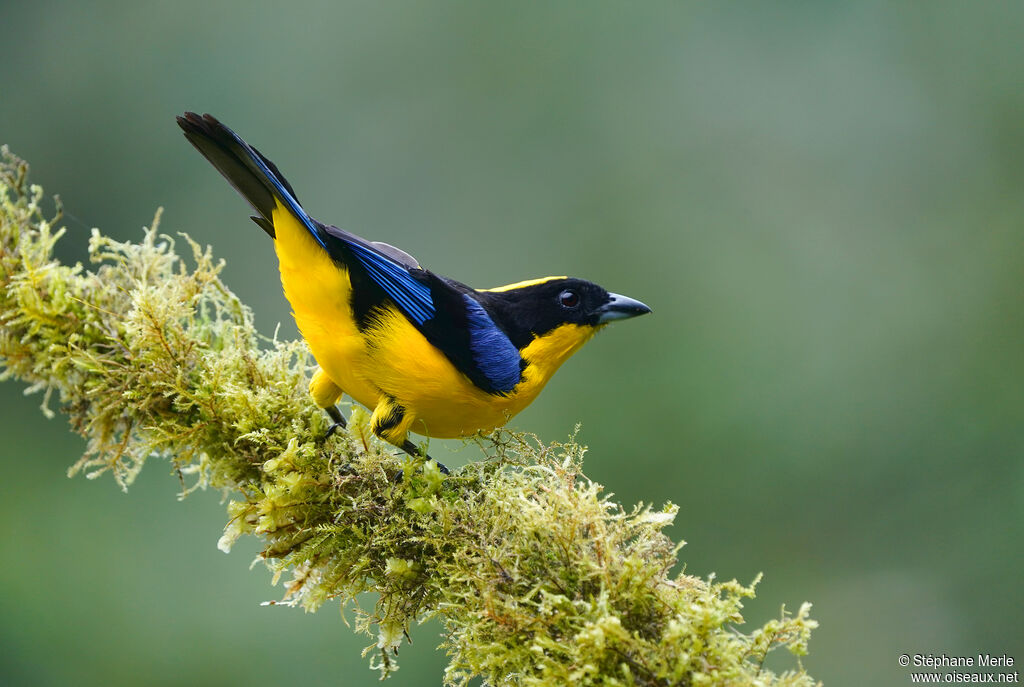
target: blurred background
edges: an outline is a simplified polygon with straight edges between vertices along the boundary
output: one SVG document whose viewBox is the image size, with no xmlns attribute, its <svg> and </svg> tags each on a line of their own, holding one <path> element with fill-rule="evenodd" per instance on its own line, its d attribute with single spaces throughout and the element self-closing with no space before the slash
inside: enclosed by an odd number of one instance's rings
<svg viewBox="0 0 1024 687">
<path fill-rule="evenodd" d="M 764 580 L 746 612 L 749 628 L 809 600 L 820 623 L 804 665 L 825 684 L 908 684 L 899 653 L 1003 654 L 1024 660 L 1024 553 L 1024 3 L 684 3 L 262 2 L 88 2 L 0 3 L 0 140 L 32 164 L 34 180 L 64 199 L 69 230 L 62 256 L 83 259 L 89 227 L 134 240 L 161 205 L 165 232 L 187 231 L 228 261 L 223 278 L 254 310 L 261 331 L 295 337 L 269 240 L 247 218 L 247 207 L 182 137 L 172 118 L 185 109 L 214 113 L 278 163 L 313 216 L 405 249 L 430 268 L 481 288 L 553 273 L 584 277 L 649 303 L 655 314 L 608 329 L 565 366 L 540 399 L 512 424 L 560 440 L 582 421 L 588 473 L 626 503 L 671 501 L 681 506 L 671 537 L 689 542 L 680 557 L 692 575 Z M 0 683 L 7 685 L 371 684 L 377 680 L 358 651 L 373 640 L 354 636 L 331 605 L 314 615 L 258 604 L 281 596 L 245 541 L 228 557 L 215 548 L 226 518 L 216 492 L 175 500 L 178 484 L 165 461 L 153 460 L 126 494 L 107 476 L 95 482 L 64 477 L 84 446 L 60 418 L 47 422 L 16 382 L 0 385 L 4 434 L 0 488 Z M 390 686 L 438 685 L 445 661 L 436 622 L 415 629 Z M 431 451 L 451 465 L 472 459 L 474 450 L 434 443 Z"/>
</svg>

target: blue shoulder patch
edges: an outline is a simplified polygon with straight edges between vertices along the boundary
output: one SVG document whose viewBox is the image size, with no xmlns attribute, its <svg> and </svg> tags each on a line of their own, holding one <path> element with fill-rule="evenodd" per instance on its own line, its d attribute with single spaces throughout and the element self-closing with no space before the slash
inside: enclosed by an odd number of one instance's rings
<svg viewBox="0 0 1024 687">
<path fill-rule="evenodd" d="M 347 246 L 363 266 L 372 280 L 384 290 L 387 294 L 412 321 L 420 325 L 435 315 L 435 308 L 429 286 L 415 279 L 405 267 L 373 249 L 354 241 L 347 241 Z"/>
<path fill-rule="evenodd" d="M 480 304 L 469 295 L 464 294 L 468 326 L 470 335 L 470 348 L 475 362 L 480 370 L 490 382 L 496 391 L 503 392 L 511 391 L 519 382 L 521 377 L 520 354 L 504 332 L 500 330 Z"/>
</svg>

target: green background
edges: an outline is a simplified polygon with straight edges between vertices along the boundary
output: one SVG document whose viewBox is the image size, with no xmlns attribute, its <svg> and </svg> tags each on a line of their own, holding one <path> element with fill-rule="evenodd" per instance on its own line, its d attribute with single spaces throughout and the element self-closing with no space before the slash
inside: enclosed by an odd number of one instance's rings
<svg viewBox="0 0 1024 687">
<path fill-rule="evenodd" d="M 671 500 L 681 506 L 672 537 L 690 542 L 681 555 L 689 573 L 747 580 L 766 574 L 746 617 L 759 623 L 809 599 L 820 622 L 804 666 L 827 684 L 909 684 L 899 653 L 1006 653 L 1024 661 L 1024 596 L 1021 591 L 1024 525 L 1024 3 L 704 3 L 194 2 L 171 3 L 53 2 L 0 4 L 0 140 L 32 163 L 34 180 L 62 196 L 68 213 L 63 258 L 81 259 L 91 225 L 122 239 L 137 238 L 160 204 L 166 232 L 187 231 L 228 261 L 223 278 L 254 310 L 262 332 L 295 336 L 268 239 L 246 218 L 246 206 L 182 138 L 172 118 L 185 109 L 213 112 L 279 164 L 312 214 L 369 237 L 397 244 L 435 271 L 481 287 L 555 273 L 584 277 L 651 304 L 654 315 L 610 327 L 566 365 L 539 400 L 512 423 L 554 441 L 582 422 L 589 474 L 626 502 Z M 278 597 L 249 540 L 225 557 L 215 546 L 226 518 L 217 493 L 199 493 L 181 503 L 167 463 L 154 460 L 126 495 L 110 481 L 64 478 L 83 446 L 60 419 L 46 421 L 15 382 L 0 386 L 4 438 L 0 447 L 0 683 L 43 685 L 373 684 L 375 679 L 334 605 L 314 615 L 258 604 Z M 445 659 L 435 650 L 440 627 L 417 627 L 391 685 L 438 685 Z M 472 451 L 451 453 L 435 444 L 437 454 L 458 466 Z"/>
</svg>

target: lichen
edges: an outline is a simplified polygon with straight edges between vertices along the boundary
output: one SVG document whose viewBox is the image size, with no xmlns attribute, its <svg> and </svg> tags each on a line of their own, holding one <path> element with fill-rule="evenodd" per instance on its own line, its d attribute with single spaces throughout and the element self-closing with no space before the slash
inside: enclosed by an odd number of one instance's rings
<svg viewBox="0 0 1024 687">
<path fill-rule="evenodd" d="M 663 533 L 678 512 L 674 505 L 622 507 L 582 473 L 584 448 L 573 438 L 548 445 L 527 434 L 503 431 L 475 438 L 480 458 L 445 478 L 434 465 L 399 455 L 368 432 L 366 412 L 353 408 L 350 429 L 325 439 L 328 421 L 305 392 L 312 361 L 303 343 L 262 339 L 254 330 L 251 312 L 218 279 L 222 264 L 194 240 L 158 233 L 159 212 L 139 243 L 116 242 L 94 229 L 88 245 L 93 269 L 57 262 L 52 249 L 64 232 L 43 210 L 43 190 L 27 182 L 27 166 L 4 149 L 0 166 L 0 354 L 3 379 L 16 378 L 44 394 L 44 413 L 55 398 L 87 445 L 84 454 L 69 471 L 93 478 L 108 473 L 126 489 L 151 455 L 170 459 L 181 480 L 183 496 L 200 487 L 221 490 L 229 496 L 227 525 L 217 546 L 226 551 L 244 534 L 258 537 L 275 582 L 285 580 L 279 603 L 314 610 L 331 600 L 356 609 L 355 628 L 373 638 L 366 651 L 384 677 L 397 668 L 396 652 L 416 623 L 438 616 L 446 628 L 441 645 L 451 659 L 443 678 L 447 685 L 465 685 L 478 675 L 489 685 L 814 685 L 796 658 L 793 669 L 777 675 L 764 668 L 765 655 L 780 646 L 803 656 L 812 627 L 808 604 L 747 633 L 741 631 L 743 600 L 754 596 L 754 586 L 672 574 L 680 548 Z M 361 592 L 377 593 L 372 609 L 358 606 Z M 179 244 L 187 249 L 188 261 L 175 253 Z"/>
</svg>

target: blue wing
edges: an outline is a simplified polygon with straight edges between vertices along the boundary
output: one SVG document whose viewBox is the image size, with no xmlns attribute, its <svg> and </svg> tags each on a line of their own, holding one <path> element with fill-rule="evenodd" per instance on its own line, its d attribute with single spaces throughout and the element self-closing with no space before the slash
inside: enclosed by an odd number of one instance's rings
<svg viewBox="0 0 1024 687">
<path fill-rule="evenodd" d="M 341 229 L 319 225 L 328 253 L 342 262 L 349 263 L 353 257 L 364 270 L 369 279 L 382 289 L 410 320 L 419 325 L 434 317 L 436 310 L 429 284 L 414 277 L 410 270 L 418 269 L 411 257 L 389 246 L 376 247 L 372 243 Z M 409 259 L 399 261 L 400 255 Z"/>
</svg>

